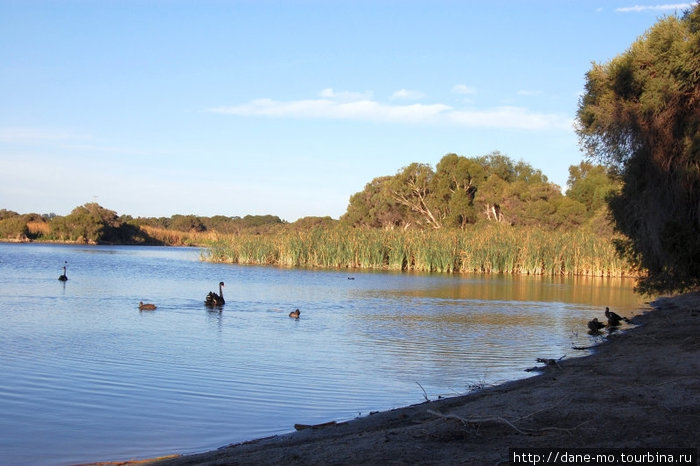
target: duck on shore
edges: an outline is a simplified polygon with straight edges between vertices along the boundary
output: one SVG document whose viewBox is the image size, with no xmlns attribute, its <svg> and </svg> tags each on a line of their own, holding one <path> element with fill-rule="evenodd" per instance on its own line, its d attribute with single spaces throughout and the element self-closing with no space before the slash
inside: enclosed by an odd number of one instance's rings
<svg viewBox="0 0 700 466">
<path fill-rule="evenodd" d="M 589 321 L 587 325 L 590 330 L 590 331 L 595 333 L 599 332 L 601 328 L 605 327 L 605 325 L 596 318 L 592 319 L 594 320 Z"/>
<path fill-rule="evenodd" d="M 625 317 L 623 317 L 614 312 L 609 310 L 609 307 L 606 307 L 605 311 L 605 315 L 607 318 L 608 326 L 613 327 L 619 325 L 622 320 L 627 323 L 631 322 Z"/>
</svg>

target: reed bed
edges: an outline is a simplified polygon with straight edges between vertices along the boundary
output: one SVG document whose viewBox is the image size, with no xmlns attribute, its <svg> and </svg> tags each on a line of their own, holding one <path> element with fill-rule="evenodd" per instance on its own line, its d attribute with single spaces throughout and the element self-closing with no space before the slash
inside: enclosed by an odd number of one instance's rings
<svg viewBox="0 0 700 466">
<path fill-rule="evenodd" d="M 290 267 L 346 268 L 398 270 L 453 273 L 468 272 L 542 275 L 597 276 L 635 276 L 631 265 L 617 256 L 610 237 L 599 237 L 584 229 L 565 232 L 549 232 L 533 228 L 519 228 L 497 225 L 485 225 L 463 230 L 402 231 L 398 230 L 356 229 L 347 227 L 319 228 L 302 231 L 282 231 L 272 235 L 245 234 L 219 237 L 207 242 L 209 249 L 207 260 L 228 263 L 274 265 Z"/>
<path fill-rule="evenodd" d="M 143 225 L 138 227 L 145 232 L 149 237 L 166 245 L 179 246 L 194 246 L 210 244 L 218 240 L 219 236 L 218 232 L 208 232 L 210 231 L 200 232 L 194 231 L 186 232 Z"/>
<path fill-rule="evenodd" d="M 50 227 L 47 222 L 39 221 L 30 221 L 26 224 L 28 230 L 30 234 L 37 236 L 48 236 L 50 233 Z"/>
</svg>

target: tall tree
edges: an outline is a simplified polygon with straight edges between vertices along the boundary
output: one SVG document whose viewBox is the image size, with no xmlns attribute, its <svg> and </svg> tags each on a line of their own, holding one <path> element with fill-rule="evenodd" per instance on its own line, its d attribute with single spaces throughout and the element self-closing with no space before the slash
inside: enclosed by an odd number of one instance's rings
<svg viewBox="0 0 700 466">
<path fill-rule="evenodd" d="M 612 197 L 609 204 L 617 227 L 628 239 L 619 243 L 620 251 L 635 262 L 644 273 L 638 287 L 643 292 L 665 292 L 684 291 L 700 285 L 700 5 L 696 5 L 681 18 L 673 16 L 662 19 L 633 44 L 627 51 L 604 64 L 594 64 L 586 76 L 585 92 L 579 103 L 577 132 L 583 149 L 591 156 L 620 173 L 623 185 L 619 194 Z"/>
<path fill-rule="evenodd" d="M 434 173 L 431 167 L 427 164 L 413 163 L 398 172 L 391 182 L 391 189 L 392 195 L 395 201 L 404 206 L 417 215 L 418 221 L 437 229 L 442 227 L 442 219 L 439 214 L 436 203 L 431 195 Z"/>
<path fill-rule="evenodd" d="M 478 186 L 485 178 L 485 168 L 474 158 L 468 158 L 452 153 L 444 156 L 437 165 L 433 185 L 433 191 L 442 211 L 442 215 L 446 220 L 448 226 L 455 226 L 463 228 L 467 224 L 476 222 L 477 214 L 474 204 L 474 200 Z"/>
<path fill-rule="evenodd" d="M 104 208 L 95 202 L 82 205 L 73 209 L 70 214 L 64 217 L 57 217 L 52 220 L 51 225 L 52 234 L 62 240 L 76 240 L 95 243 L 107 238 L 111 239 L 113 231 L 118 228 L 120 224 L 116 212 Z"/>
<path fill-rule="evenodd" d="M 383 176 L 374 179 L 366 185 L 363 191 L 353 194 L 350 198 L 346 213 L 341 217 L 342 221 L 353 226 L 360 227 L 385 228 L 387 229 L 402 226 L 409 216 L 405 206 L 399 205 L 392 197 L 390 185 L 393 177 L 389 176 Z"/>
<path fill-rule="evenodd" d="M 618 188 L 618 184 L 613 176 L 609 175 L 605 167 L 601 165 L 596 165 L 583 161 L 578 166 L 569 166 L 569 177 L 567 183 L 568 188 L 566 192 L 567 197 L 579 202 L 585 207 L 590 216 L 602 207 L 606 205 L 607 200 Z"/>
</svg>

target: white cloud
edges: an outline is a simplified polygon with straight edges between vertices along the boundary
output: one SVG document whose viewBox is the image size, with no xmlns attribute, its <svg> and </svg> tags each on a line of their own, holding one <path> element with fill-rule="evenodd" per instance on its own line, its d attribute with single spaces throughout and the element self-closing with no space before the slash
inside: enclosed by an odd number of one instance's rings
<svg viewBox="0 0 700 466">
<path fill-rule="evenodd" d="M 542 91 L 538 90 L 520 90 L 516 92 L 518 93 L 516 94 L 523 96 L 534 96 L 541 95 L 542 93 Z"/>
<path fill-rule="evenodd" d="M 116 146 L 88 144 L 65 144 L 60 146 L 68 149 L 87 152 L 93 152 L 112 153 L 136 155 L 160 155 L 167 154 L 167 151 L 159 150 L 147 150 Z"/>
<path fill-rule="evenodd" d="M 532 112 L 526 108 L 507 106 L 484 109 L 457 109 L 445 104 L 388 104 L 365 98 L 349 101 L 327 98 L 301 100 L 281 101 L 270 99 L 259 99 L 238 105 L 213 108 L 207 111 L 215 113 L 242 116 L 259 116 L 275 118 L 308 118 L 365 121 L 392 123 L 415 124 L 452 125 L 476 128 L 502 128 L 539 130 L 556 129 L 572 129 L 572 121 L 563 115 Z M 338 95 L 327 90 L 320 93 L 328 97 Z"/>
<path fill-rule="evenodd" d="M 417 100 L 423 98 L 424 94 L 418 91 L 403 89 L 401 89 L 396 91 L 391 95 L 390 100 Z"/>
<path fill-rule="evenodd" d="M 458 84 L 453 87 L 452 90 L 453 93 L 465 95 L 471 94 L 475 94 L 476 93 L 476 89 L 472 87 L 462 84 Z"/>
<path fill-rule="evenodd" d="M 336 92 L 333 88 L 328 88 L 323 90 L 319 94 L 319 96 L 325 98 L 346 101 L 351 101 L 368 99 L 372 99 L 373 93 L 369 91 L 361 92 L 352 92 L 346 91 Z"/>
<path fill-rule="evenodd" d="M 9 127 L 0 127 L 0 142 L 25 145 L 49 145 L 55 148 L 66 149 L 73 151 L 86 152 L 117 153 L 125 155 L 160 155 L 168 153 L 162 150 L 146 150 L 127 147 L 110 145 L 103 141 L 88 134 L 65 130 L 42 128 L 11 126 Z"/>
<path fill-rule="evenodd" d="M 421 104 L 403 105 L 388 105 L 365 99 L 346 102 L 340 102 L 327 99 L 289 101 L 285 102 L 268 99 L 258 99 L 245 104 L 228 107 L 211 108 L 211 112 L 244 116 L 257 116 L 280 117 L 345 119 L 393 122 L 414 122 L 430 120 L 442 112 L 449 109 L 449 106 L 440 104 L 426 105 Z"/>
<path fill-rule="evenodd" d="M 11 143 L 28 143 L 51 142 L 90 139 L 89 136 L 78 134 L 63 130 L 58 130 L 41 128 L 23 127 L 0 127 L 0 141 Z"/>
<path fill-rule="evenodd" d="M 630 12 L 655 11 L 682 10 L 690 9 L 693 5 L 689 3 L 678 3 L 676 4 L 647 5 L 637 5 L 629 7 L 624 7 L 618 8 L 614 11 L 621 12 Z"/>
<path fill-rule="evenodd" d="M 446 115 L 450 121 L 456 124 L 463 126 L 479 128 L 504 128 L 534 130 L 563 129 L 573 129 L 573 121 L 561 115 L 532 112 L 526 108 L 510 106 L 503 106 L 490 109 L 482 110 L 455 110 Z"/>
</svg>

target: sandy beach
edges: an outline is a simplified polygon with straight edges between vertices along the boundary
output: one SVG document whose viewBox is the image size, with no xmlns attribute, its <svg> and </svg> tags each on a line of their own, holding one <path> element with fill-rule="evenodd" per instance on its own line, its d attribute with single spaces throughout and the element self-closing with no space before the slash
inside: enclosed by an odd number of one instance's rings
<svg viewBox="0 0 700 466">
<path fill-rule="evenodd" d="M 510 448 L 650 448 L 655 447 L 698 448 L 700 420 L 700 292 L 653 301 L 652 309 L 631 317 L 634 327 L 624 332 L 604 332 L 605 340 L 590 356 L 553 361 L 548 365 L 533 361 L 533 366 L 543 367 L 538 376 L 484 389 L 467 395 L 433 401 L 371 415 L 346 422 L 329 421 L 327 425 L 223 447 L 206 453 L 137 461 L 141 464 L 173 465 L 272 464 L 324 465 L 331 464 L 507 464 Z M 133 464 L 137 462 L 113 462 L 100 464 Z"/>
</svg>

